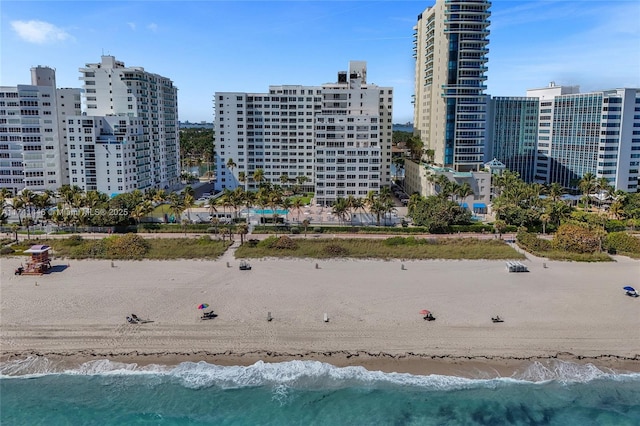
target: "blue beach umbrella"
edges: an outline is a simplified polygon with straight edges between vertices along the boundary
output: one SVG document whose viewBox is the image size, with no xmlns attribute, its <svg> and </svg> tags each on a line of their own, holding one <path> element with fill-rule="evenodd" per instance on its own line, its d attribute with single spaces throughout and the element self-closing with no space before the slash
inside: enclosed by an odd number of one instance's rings
<svg viewBox="0 0 640 426">
<path fill-rule="evenodd" d="M 633 292 L 635 292 L 635 289 L 633 287 L 629 286 L 625 286 L 624 288 L 623 286 L 623 290 Z"/>
</svg>

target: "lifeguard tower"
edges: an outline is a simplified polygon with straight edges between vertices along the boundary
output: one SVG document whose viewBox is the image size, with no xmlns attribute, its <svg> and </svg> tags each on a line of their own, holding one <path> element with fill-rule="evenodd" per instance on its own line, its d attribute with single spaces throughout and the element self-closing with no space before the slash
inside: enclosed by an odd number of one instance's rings
<svg viewBox="0 0 640 426">
<path fill-rule="evenodd" d="M 32 245 L 29 249 L 24 251 L 24 253 L 30 253 L 31 257 L 26 266 L 22 272 L 23 275 L 41 275 L 48 272 L 51 267 L 49 252 L 51 247 L 46 245 Z"/>
</svg>

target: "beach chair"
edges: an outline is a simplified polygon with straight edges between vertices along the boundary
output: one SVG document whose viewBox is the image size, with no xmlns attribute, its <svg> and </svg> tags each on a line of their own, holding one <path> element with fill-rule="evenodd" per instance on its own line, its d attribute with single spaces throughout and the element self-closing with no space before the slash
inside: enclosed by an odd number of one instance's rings
<svg viewBox="0 0 640 426">
<path fill-rule="evenodd" d="M 268 311 L 267 316 L 267 321 L 270 322 L 274 319 L 273 318 L 270 311 L 269 313 Z"/>
<path fill-rule="evenodd" d="M 201 319 L 204 320 L 212 319 L 218 316 L 212 311 L 209 312 L 203 312 Z"/>
<path fill-rule="evenodd" d="M 327 313 L 324 313 L 324 320 L 325 324 L 327 322 L 329 322 L 329 318 Z"/>
</svg>

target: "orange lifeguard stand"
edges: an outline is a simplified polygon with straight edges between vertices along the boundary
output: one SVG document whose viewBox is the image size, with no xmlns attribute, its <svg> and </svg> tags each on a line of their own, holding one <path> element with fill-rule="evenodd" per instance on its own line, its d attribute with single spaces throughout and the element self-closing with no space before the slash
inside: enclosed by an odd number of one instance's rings
<svg viewBox="0 0 640 426">
<path fill-rule="evenodd" d="M 29 249 L 24 251 L 24 253 L 30 253 L 31 257 L 23 271 L 22 274 L 27 275 L 41 275 L 47 272 L 51 267 L 49 255 L 50 246 L 44 245 L 32 245 Z"/>
</svg>

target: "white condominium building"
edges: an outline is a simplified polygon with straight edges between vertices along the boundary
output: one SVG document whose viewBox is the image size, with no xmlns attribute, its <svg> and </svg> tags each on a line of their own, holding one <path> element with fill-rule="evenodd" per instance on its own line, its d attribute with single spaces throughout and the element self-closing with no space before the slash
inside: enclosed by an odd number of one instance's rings
<svg viewBox="0 0 640 426">
<path fill-rule="evenodd" d="M 269 93 L 255 94 L 228 92 L 215 92 L 216 112 L 215 118 L 217 179 L 214 187 L 218 190 L 244 185 L 249 189 L 254 189 L 260 184 L 252 179 L 256 169 L 263 169 L 265 182 L 277 184 L 300 181 L 299 177 L 304 177 L 304 188 L 315 191 L 317 203 L 332 205 L 336 199 L 351 196 L 362 198 L 370 191 L 378 192 L 381 187 L 390 184 L 393 89 L 367 83 L 366 61 L 350 61 L 349 71 L 338 72 L 338 82 L 319 86 L 304 86 L 294 85 L 270 86 Z M 237 179 L 244 175 L 244 183 Z"/>
<path fill-rule="evenodd" d="M 88 64 L 80 69 L 84 90 L 85 113 L 93 118 L 114 116 L 121 117 L 118 122 L 125 121 L 124 125 L 118 124 L 118 132 L 128 132 L 142 125 L 142 138 L 137 137 L 137 130 L 132 131 L 135 140 L 131 140 L 127 137 L 124 143 L 136 143 L 136 176 L 133 182 L 115 182 L 111 177 L 111 193 L 129 192 L 134 189 L 145 190 L 151 188 L 159 188 L 168 189 L 179 183 L 179 151 L 177 89 L 171 80 L 165 77 L 145 71 L 143 67 L 126 67 L 124 63 L 116 60 L 114 56 L 102 56 L 100 63 Z M 100 162 L 95 165 L 99 169 L 112 167 Z M 96 139 L 97 135 L 93 135 L 90 143 L 99 143 Z M 108 126 L 111 120 L 104 120 L 103 125 Z M 105 129 L 102 125 L 96 128 Z"/>
<path fill-rule="evenodd" d="M 485 155 L 487 97 L 484 93 L 488 58 L 490 2 L 486 0 L 436 0 L 435 5 L 428 8 L 418 16 L 418 21 L 414 29 L 415 82 L 414 105 L 414 131 L 424 143 L 424 150 L 433 150 L 435 164 L 461 171 L 473 170 L 483 167 Z"/>
<path fill-rule="evenodd" d="M 581 93 L 576 86 L 567 87 L 557 86 L 552 83 L 548 88 L 527 90 L 527 96 L 538 98 L 539 107 L 538 139 L 535 172 L 535 180 L 539 182 L 557 182 L 567 188 L 576 187 L 578 181 L 587 173 L 592 173 L 598 178 L 606 178 L 614 189 L 637 193 L 640 164 L 640 89 L 628 88 Z"/>
<path fill-rule="evenodd" d="M 214 189 L 219 190 L 241 186 L 254 190 L 262 183 L 281 184 L 281 176 L 286 175 L 292 182 L 304 176 L 306 189 L 314 186 L 314 117 L 321 109 L 321 87 L 291 85 L 282 86 L 270 86 L 268 93 L 215 92 L 216 115 L 214 121 L 214 126 L 216 137 L 216 164 L 217 176 Z M 263 170 L 263 181 L 259 182 L 253 181 L 254 172 L 259 169 Z M 239 178 L 244 175 L 245 179 Z"/>
<path fill-rule="evenodd" d="M 75 116 L 68 118 L 68 145 L 71 185 L 76 185 L 87 191 L 96 190 L 111 196 L 126 192 L 130 192 L 138 188 L 138 182 L 148 180 L 151 167 L 146 155 L 146 163 L 141 164 L 139 157 L 141 153 L 149 153 L 149 142 L 144 142 L 144 131 L 143 120 L 135 117 L 119 116 Z"/>
<path fill-rule="evenodd" d="M 66 149 L 64 145 L 64 116 L 68 114 L 80 114 L 81 109 L 80 96 L 80 89 L 56 89 L 55 69 L 39 66 L 31 69 L 31 84 L 12 87 L 0 87 L 0 188 L 8 188 L 14 194 L 25 188 L 35 191 L 56 190 L 61 186 L 68 183 L 68 172 L 66 162 Z"/>
</svg>

